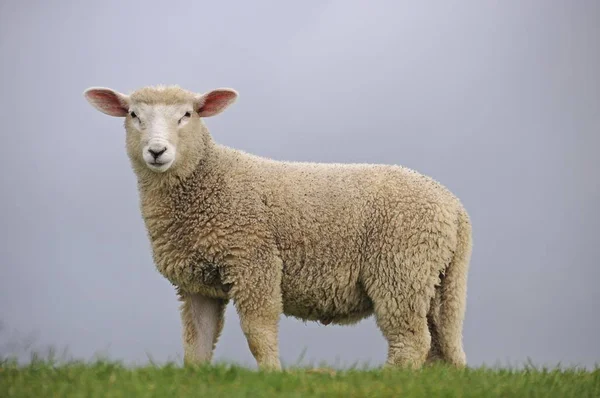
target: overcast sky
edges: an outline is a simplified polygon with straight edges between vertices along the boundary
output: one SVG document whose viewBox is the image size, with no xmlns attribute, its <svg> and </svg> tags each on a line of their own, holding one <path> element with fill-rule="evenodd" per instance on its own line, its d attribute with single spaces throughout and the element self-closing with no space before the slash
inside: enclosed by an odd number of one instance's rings
<svg viewBox="0 0 600 398">
<path fill-rule="evenodd" d="M 107 86 L 126 93 L 145 85 L 174 84 L 199 92 L 222 86 L 238 89 L 241 98 L 223 114 L 205 121 L 217 142 L 260 155 L 285 160 L 392 163 L 405 165 L 436 178 L 460 197 L 472 217 L 474 236 L 464 340 L 469 365 L 515 365 L 530 359 L 537 364 L 600 364 L 600 321 L 599 314 L 600 247 L 597 228 L 600 223 L 600 2 L 594 0 L 468 1 L 429 2 L 321 0 L 296 2 L 29 1 L 0 1 L 0 113 L 4 171 L 0 175 L 0 353 L 17 349 L 9 344 L 33 338 L 37 347 L 53 346 L 77 358 L 90 359 L 98 353 L 130 363 L 177 360 L 182 357 L 178 303 L 171 285 L 155 270 L 139 209 L 135 181 L 126 155 L 122 120 L 97 113 L 81 95 L 88 86 Z M 280 329 L 280 351 L 284 364 L 294 363 L 306 349 L 304 362 L 349 366 L 356 362 L 379 366 L 385 361 L 387 345 L 371 317 L 354 327 L 323 326 L 282 317 Z M 215 358 L 255 367 L 234 309 L 230 304 Z"/>
</svg>

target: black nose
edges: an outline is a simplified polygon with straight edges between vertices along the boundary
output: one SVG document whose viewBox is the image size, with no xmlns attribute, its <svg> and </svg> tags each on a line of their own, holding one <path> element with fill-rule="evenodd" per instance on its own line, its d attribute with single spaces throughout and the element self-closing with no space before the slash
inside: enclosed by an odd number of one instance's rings
<svg viewBox="0 0 600 398">
<path fill-rule="evenodd" d="M 158 151 L 152 149 L 148 149 L 149 153 L 153 156 L 155 160 L 167 150 L 167 149 L 165 146 L 162 150 Z"/>
</svg>

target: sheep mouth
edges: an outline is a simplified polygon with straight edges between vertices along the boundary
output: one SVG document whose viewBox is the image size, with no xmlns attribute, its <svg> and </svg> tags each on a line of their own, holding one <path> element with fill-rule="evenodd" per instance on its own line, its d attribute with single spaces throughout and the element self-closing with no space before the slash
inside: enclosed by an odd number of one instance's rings
<svg viewBox="0 0 600 398">
<path fill-rule="evenodd" d="M 148 168 L 152 171 L 162 173 L 168 170 L 171 166 L 173 162 L 174 161 L 171 160 L 167 161 L 152 161 L 146 162 Z"/>
</svg>

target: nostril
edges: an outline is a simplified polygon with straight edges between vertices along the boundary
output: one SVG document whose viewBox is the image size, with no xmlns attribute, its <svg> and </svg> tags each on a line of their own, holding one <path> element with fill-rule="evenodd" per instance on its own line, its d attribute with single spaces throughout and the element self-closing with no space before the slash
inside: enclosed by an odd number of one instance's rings
<svg viewBox="0 0 600 398">
<path fill-rule="evenodd" d="M 158 150 L 148 149 L 149 153 L 156 159 L 157 158 L 165 152 L 166 152 L 167 148 L 165 146 L 162 150 Z"/>
</svg>

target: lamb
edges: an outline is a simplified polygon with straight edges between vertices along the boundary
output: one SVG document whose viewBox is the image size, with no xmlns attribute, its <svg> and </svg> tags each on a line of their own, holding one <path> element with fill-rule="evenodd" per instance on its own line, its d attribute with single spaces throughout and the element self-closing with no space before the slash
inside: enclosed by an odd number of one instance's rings
<svg viewBox="0 0 600 398">
<path fill-rule="evenodd" d="M 239 98 L 234 89 L 220 88 L 199 94 L 174 86 L 148 86 L 127 95 L 108 88 L 92 87 L 83 92 L 90 105 L 107 115 L 124 118 L 127 153 L 137 180 L 141 212 L 151 244 L 155 268 L 174 285 L 180 303 L 185 364 L 210 362 L 224 323 L 224 309 L 231 299 L 239 315 L 241 327 L 260 370 L 280 370 L 278 325 L 281 315 L 327 324 L 352 325 L 372 315 L 389 345 L 385 367 L 419 367 L 437 360 L 459 367 L 467 366 L 461 337 L 466 307 L 467 277 L 472 248 L 471 224 L 468 214 L 457 197 L 435 180 L 400 165 L 284 162 L 261 157 L 218 144 L 213 139 L 202 119 L 219 114 Z"/>
</svg>

